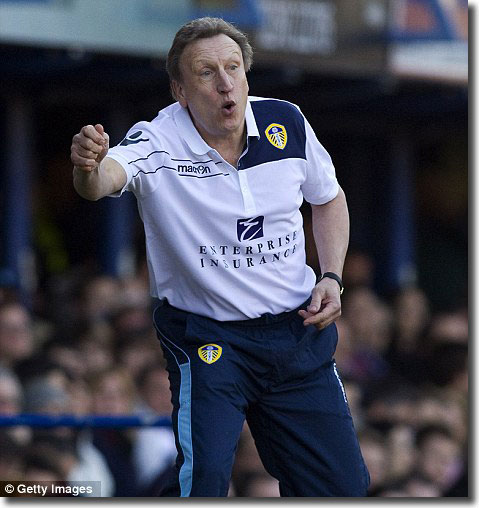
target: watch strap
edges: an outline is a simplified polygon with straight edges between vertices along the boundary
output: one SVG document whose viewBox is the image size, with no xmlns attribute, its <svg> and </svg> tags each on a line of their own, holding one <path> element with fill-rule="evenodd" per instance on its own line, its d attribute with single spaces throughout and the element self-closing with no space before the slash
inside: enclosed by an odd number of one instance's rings
<svg viewBox="0 0 479 508">
<path fill-rule="evenodd" d="M 318 282 L 325 278 L 330 278 L 334 280 L 339 284 L 340 288 L 340 295 L 342 295 L 344 290 L 344 286 L 342 280 L 338 275 L 333 272 L 326 272 L 321 275 L 321 276 Z"/>
</svg>

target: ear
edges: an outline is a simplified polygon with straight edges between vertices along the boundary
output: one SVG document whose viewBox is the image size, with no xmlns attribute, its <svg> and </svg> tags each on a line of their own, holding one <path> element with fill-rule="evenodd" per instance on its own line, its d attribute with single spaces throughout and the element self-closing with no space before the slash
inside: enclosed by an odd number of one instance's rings
<svg viewBox="0 0 479 508">
<path fill-rule="evenodd" d="M 185 95 L 183 86 L 177 81 L 172 79 L 171 83 L 171 87 L 175 97 L 178 101 L 182 107 L 187 107 L 187 101 Z"/>
</svg>

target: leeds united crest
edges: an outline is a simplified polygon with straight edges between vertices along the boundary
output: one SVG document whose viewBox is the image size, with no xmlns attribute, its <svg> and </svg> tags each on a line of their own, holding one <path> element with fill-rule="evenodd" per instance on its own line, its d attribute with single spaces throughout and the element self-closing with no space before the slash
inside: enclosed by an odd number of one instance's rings
<svg viewBox="0 0 479 508">
<path fill-rule="evenodd" d="M 270 143 L 277 148 L 283 150 L 287 143 L 287 134 L 286 130 L 284 126 L 276 123 L 272 123 L 266 128 L 265 133 Z"/>
<path fill-rule="evenodd" d="M 198 353 L 201 360 L 208 364 L 211 364 L 217 361 L 221 357 L 222 353 L 222 348 L 216 344 L 207 344 L 197 349 Z"/>
</svg>

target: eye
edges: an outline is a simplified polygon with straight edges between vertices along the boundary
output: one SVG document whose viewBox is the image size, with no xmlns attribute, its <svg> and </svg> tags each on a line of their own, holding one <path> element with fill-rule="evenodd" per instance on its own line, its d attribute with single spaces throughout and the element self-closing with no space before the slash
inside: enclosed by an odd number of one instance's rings
<svg viewBox="0 0 479 508">
<path fill-rule="evenodd" d="M 201 72 L 201 76 L 204 77 L 210 77 L 212 75 L 212 71 L 207 69 Z"/>
</svg>

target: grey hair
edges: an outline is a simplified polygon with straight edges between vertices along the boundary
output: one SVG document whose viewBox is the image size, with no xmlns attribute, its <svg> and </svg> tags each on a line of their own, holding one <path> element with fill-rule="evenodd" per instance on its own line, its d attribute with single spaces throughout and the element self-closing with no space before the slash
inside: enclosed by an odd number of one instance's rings
<svg viewBox="0 0 479 508">
<path fill-rule="evenodd" d="M 246 35 L 230 23 L 220 18 L 208 17 L 203 17 L 191 21 L 182 26 L 176 34 L 166 60 L 166 69 L 169 75 L 171 92 L 174 98 L 177 99 L 171 85 L 172 81 L 181 82 L 180 59 L 187 45 L 197 40 L 212 37 L 223 34 L 229 37 L 238 44 L 241 50 L 246 73 L 250 70 L 253 62 L 253 51 Z"/>
</svg>

